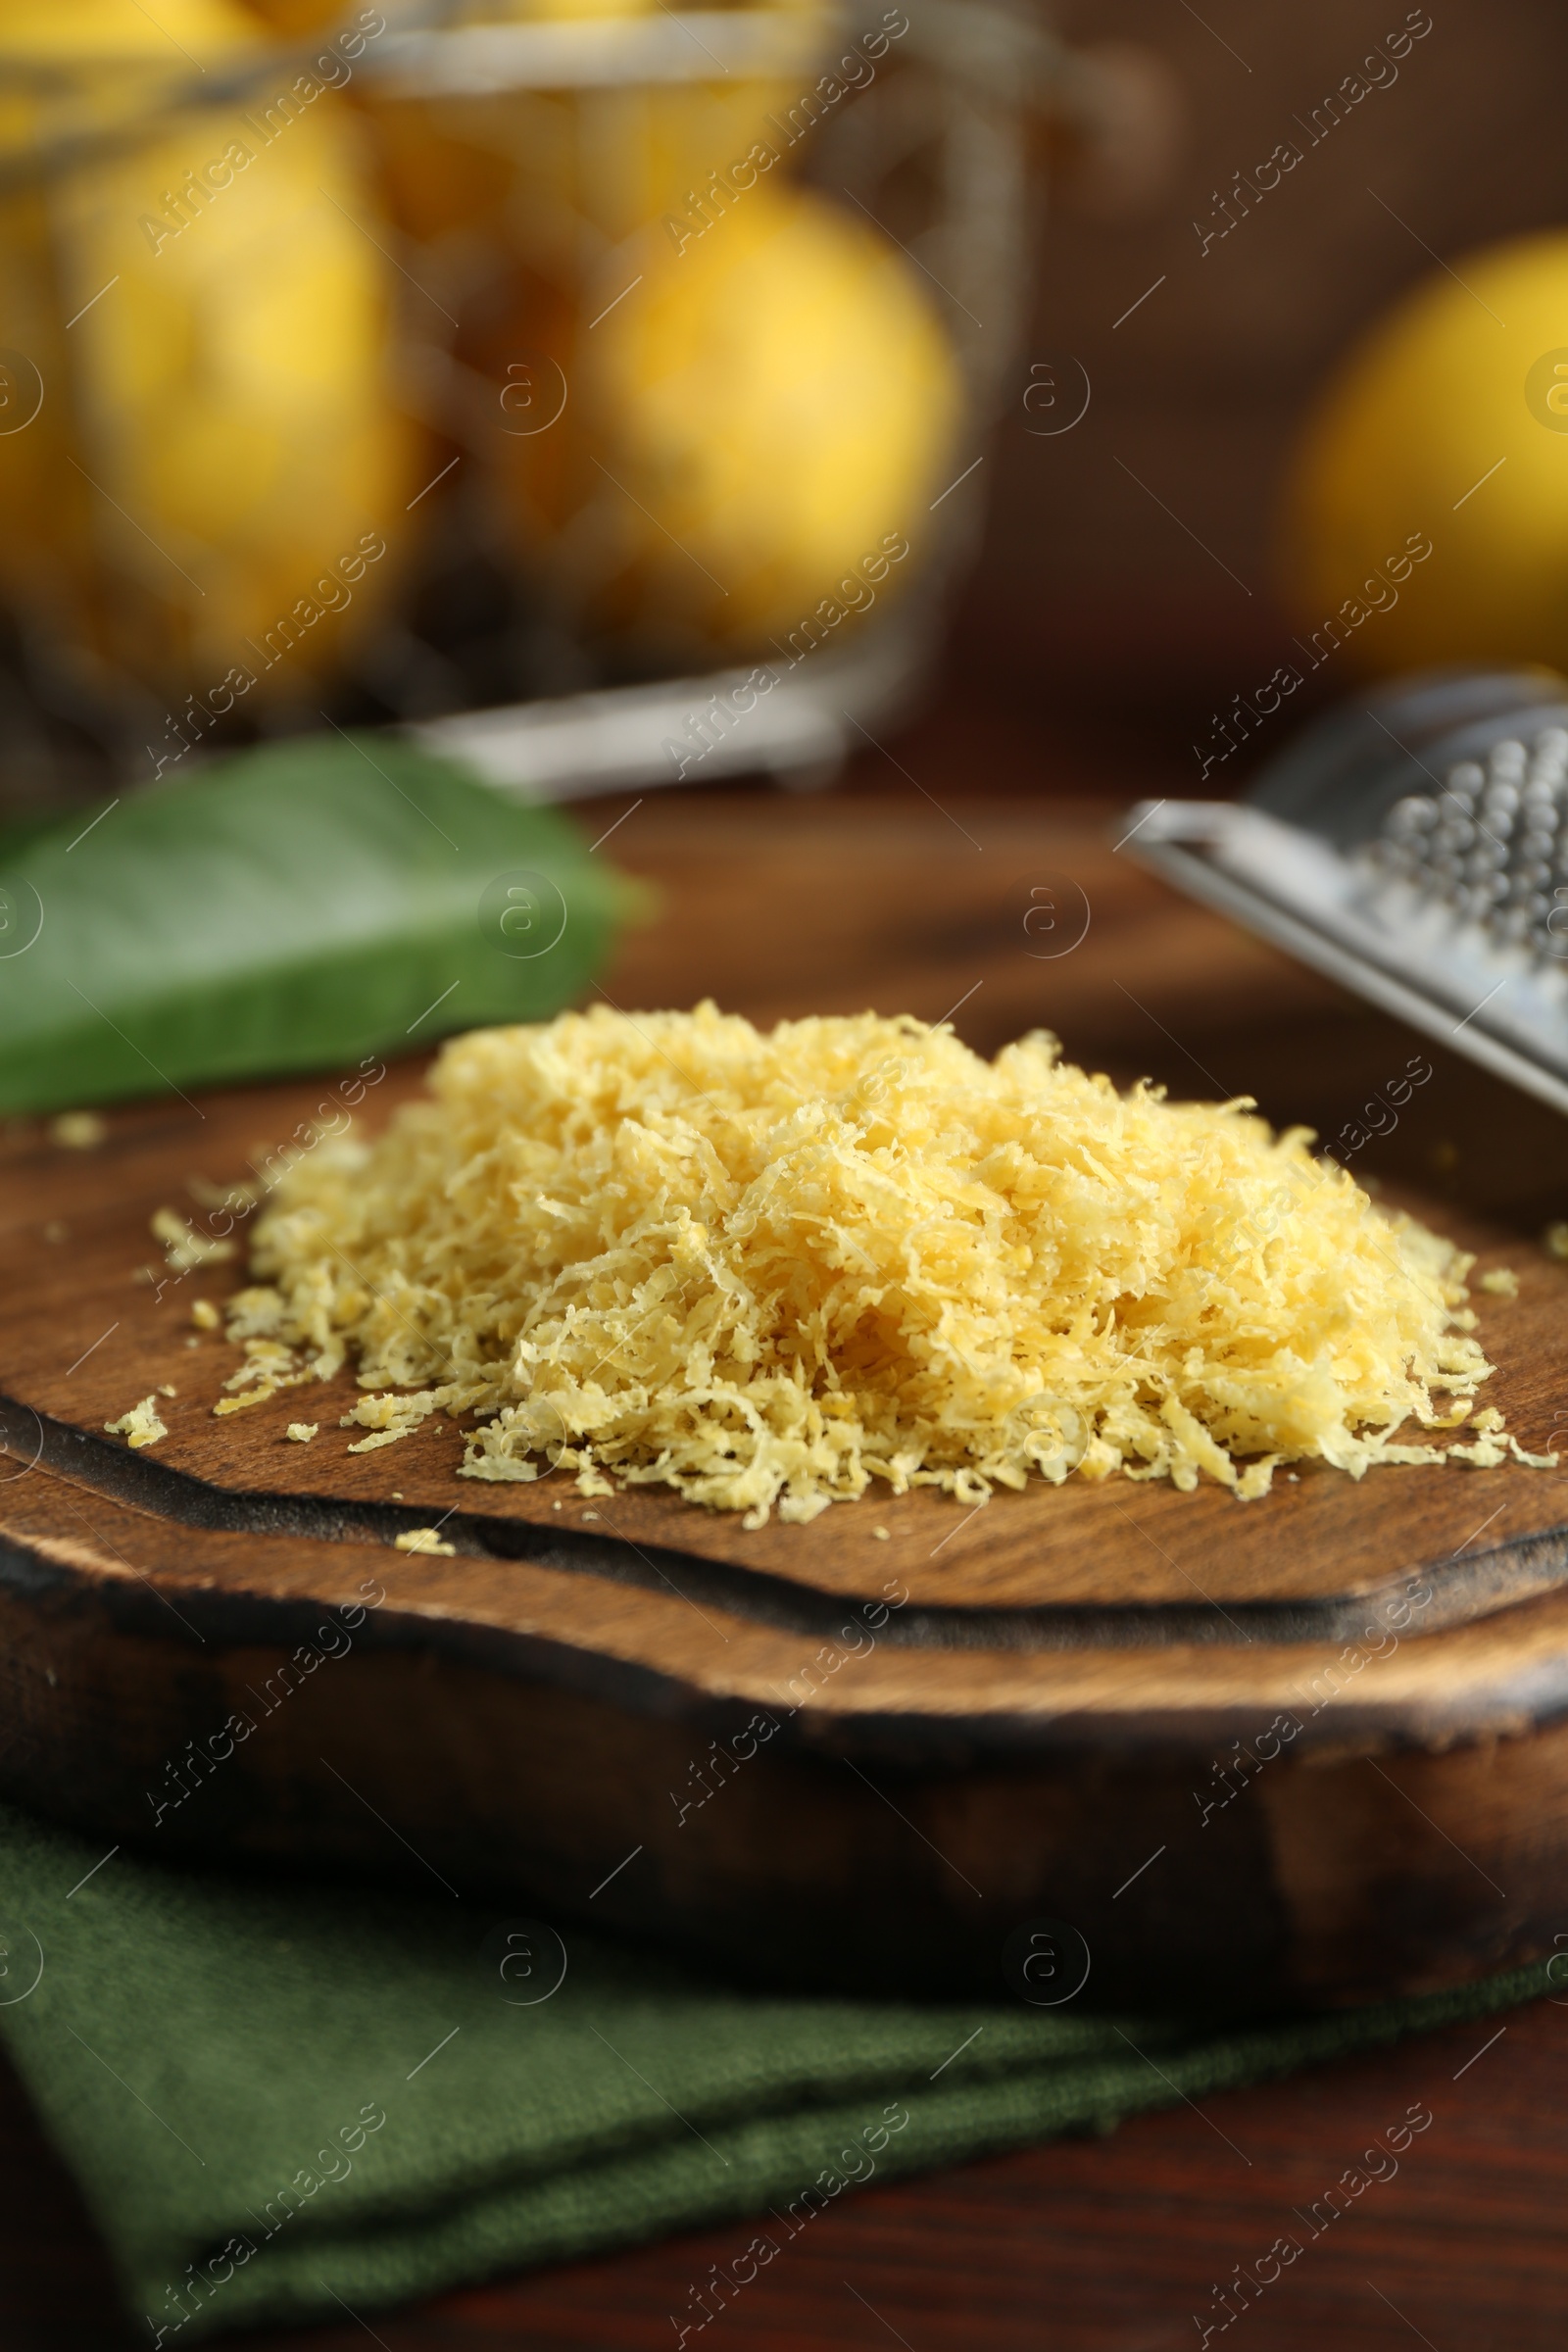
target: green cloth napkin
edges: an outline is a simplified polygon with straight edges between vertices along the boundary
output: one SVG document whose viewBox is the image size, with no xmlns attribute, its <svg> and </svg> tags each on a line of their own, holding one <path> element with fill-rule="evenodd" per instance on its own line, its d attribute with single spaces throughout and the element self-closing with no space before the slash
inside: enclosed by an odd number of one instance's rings
<svg viewBox="0 0 1568 2352">
<path fill-rule="evenodd" d="M 0 1808 L 0 2031 L 49 2132 L 72 2168 L 112 2249 L 129 2308 L 167 2340 L 270 2318 L 356 2312 L 517 2266 L 568 2257 L 730 2217 L 737 2223 L 729 2294 L 856 2185 L 1086 2128 L 1520 2002 L 1545 1989 L 1544 1968 L 1521 1969 L 1441 1996 L 1265 2025 L 1100 2017 L 1083 2009 L 767 1995 L 741 1989 L 564 1923 L 564 1947 L 544 1934 L 507 1949 L 496 1910 L 466 1898 L 413 1901 L 355 1887 L 167 1869 Z M 674 2328 L 704 2319 L 696 2280 Z"/>
</svg>

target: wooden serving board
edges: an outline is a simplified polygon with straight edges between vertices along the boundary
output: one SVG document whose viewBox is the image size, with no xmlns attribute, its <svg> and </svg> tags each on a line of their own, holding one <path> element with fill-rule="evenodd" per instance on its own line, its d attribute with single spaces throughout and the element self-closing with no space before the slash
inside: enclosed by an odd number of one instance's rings
<svg viewBox="0 0 1568 2352">
<path fill-rule="evenodd" d="M 1144 2001 L 1196 1989 L 1266 2002 L 1431 1985 L 1544 1949 L 1568 1912 L 1568 1468 L 1307 1470 L 1261 1501 L 1117 1482 L 1001 1495 L 974 1513 L 930 1493 L 832 1508 L 808 1528 L 743 1526 L 652 1490 L 585 1502 L 562 1474 L 522 1489 L 458 1479 L 463 1432 L 444 1419 L 372 1455 L 348 1454 L 349 1376 L 220 1420 L 211 1411 L 238 1355 L 189 1313 L 245 1279 L 242 1257 L 173 1277 L 149 1230 L 153 1212 L 238 1178 L 318 1102 L 319 1084 L 127 1107 L 88 1152 L 14 1124 L 0 1162 L 0 1638 L 5 1712 L 0 1785 L 28 1802 L 154 1852 L 258 1856 L 392 1873 L 443 1899 L 485 1888 L 670 1940 L 794 1983 L 999 1989 L 1008 1936 L 1048 1919 L 1085 1938 L 1097 1992 Z M 1545 1446 L 1562 1411 L 1568 1273 L 1517 1240 L 1462 1229 L 1457 1237 L 1521 1274 L 1520 1298 L 1479 1300 L 1499 1401 L 1526 1445 Z M 159 1386 L 169 1438 L 137 1453 L 103 1427 Z M 404 1066 L 368 1095 L 355 1116 L 373 1127 L 420 1076 Z M 396 1534 L 439 1522 L 455 1557 L 400 1553 Z M 295 1419 L 321 1425 L 311 1446 L 285 1439 Z"/>
</svg>

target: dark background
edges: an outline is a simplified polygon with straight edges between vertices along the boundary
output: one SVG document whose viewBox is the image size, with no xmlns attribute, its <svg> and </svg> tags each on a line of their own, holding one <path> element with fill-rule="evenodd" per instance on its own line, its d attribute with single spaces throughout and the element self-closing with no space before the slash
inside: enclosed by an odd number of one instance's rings
<svg viewBox="0 0 1568 2352">
<path fill-rule="evenodd" d="M 1369 95 L 1231 235 L 1201 256 L 1193 219 L 1207 221 L 1238 168 L 1249 174 L 1295 126 L 1406 16 L 1406 0 L 1316 0 L 1311 8 L 1202 0 L 1200 18 L 1181 0 L 1076 0 L 1054 17 L 1072 42 L 1137 41 L 1173 69 L 1184 112 L 1181 147 L 1159 195 L 1135 214 L 1104 218 L 1063 185 L 1045 220 L 1029 349 L 988 461 L 989 508 L 982 561 L 960 594 L 937 730 L 953 780 L 1030 789 L 1199 790 L 1193 741 L 1207 732 L 1208 714 L 1284 659 L 1290 630 L 1271 578 L 1271 529 L 1279 483 L 1299 421 L 1337 357 L 1403 290 L 1443 258 L 1564 219 L 1568 198 L 1561 94 L 1568 83 L 1568 14 L 1540 0 L 1431 0 L 1432 29 L 1401 63 L 1397 83 Z M 1055 439 L 1031 435 L 1021 403 L 1030 360 L 1066 352 L 1088 368 L 1094 396 L 1082 424 Z M 1231 790 L 1247 771 L 1240 756 L 1201 789 Z M 1111 323 L 1163 272 L 1167 282 L 1118 328 Z M 1410 224 L 1407 235 L 1368 189 Z M 1300 720 L 1304 693 L 1280 728 Z"/>
</svg>

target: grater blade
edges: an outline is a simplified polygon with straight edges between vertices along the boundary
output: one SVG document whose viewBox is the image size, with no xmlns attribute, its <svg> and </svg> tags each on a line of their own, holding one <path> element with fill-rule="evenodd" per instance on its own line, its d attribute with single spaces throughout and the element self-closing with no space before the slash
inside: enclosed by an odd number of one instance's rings
<svg viewBox="0 0 1568 2352">
<path fill-rule="evenodd" d="M 1123 821 L 1126 851 L 1181 889 L 1559 1110 L 1568 1111 L 1568 681 L 1544 670 L 1465 671 L 1410 678 L 1329 714 L 1266 768 L 1245 802 L 1141 802 Z"/>
</svg>

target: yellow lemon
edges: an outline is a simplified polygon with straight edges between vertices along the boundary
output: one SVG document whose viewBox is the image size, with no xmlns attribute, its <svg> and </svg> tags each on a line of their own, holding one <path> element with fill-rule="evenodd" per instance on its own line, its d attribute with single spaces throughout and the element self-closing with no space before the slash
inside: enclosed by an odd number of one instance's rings
<svg viewBox="0 0 1568 2352">
<path fill-rule="evenodd" d="M 836 627 L 859 565 L 880 561 L 877 595 L 892 594 L 915 568 L 879 560 L 895 544 L 918 556 L 932 502 L 950 478 L 961 414 L 960 374 L 947 334 L 906 260 L 869 225 L 816 196 L 754 176 L 703 231 L 678 243 L 662 226 L 617 255 L 592 305 L 554 352 L 567 405 L 548 429 L 518 430 L 519 415 L 496 437 L 517 534 L 594 624 L 677 650 L 765 648 L 818 613 Z"/>
<path fill-rule="evenodd" d="M 1346 629 L 1346 660 L 1378 671 L 1446 662 L 1538 660 L 1568 667 L 1568 232 L 1553 230 L 1462 257 L 1447 270 L 1425 279 L 1351 351 L 1309 420 L 1287 489 L 1282 574 L 1292 610 L 1305 625 Z M 1432 552 L 1411 565 L 1401 556 L 1424 540 Z"/>
<path fill-rule="evenodd" d="M 14 160 L 54 141 L 118 129 L 117 138 L 64 171 L 17 186 L 0 203 L 0 302 L 16 416 L 36 389 L 36 415 L 0 436 L 0 593 L 101 683 L 222 713 L 241 700 L 314 704 L 313 675 L 337 665 L 391 587 L 418 444 L 385 395 L 389 305 L 352 121 L 320 78 L 295 70 L 257 79 L 247 103 L 191 103 L 199 72 L 234 69 L 267 45 L 230 0 L 161 0 L 156 19 L 132 0 L 29 0 L 0 7 L 0 154 Z"/>
</svg>

